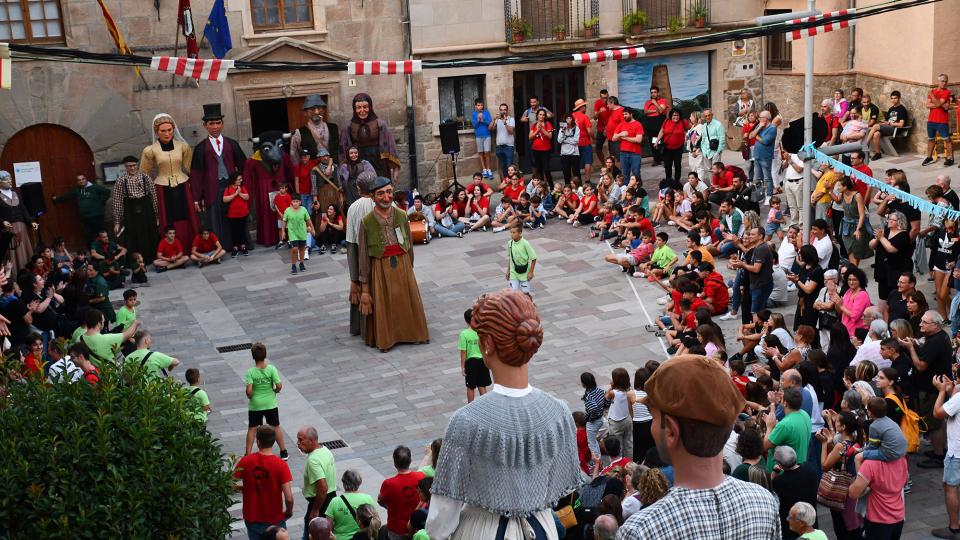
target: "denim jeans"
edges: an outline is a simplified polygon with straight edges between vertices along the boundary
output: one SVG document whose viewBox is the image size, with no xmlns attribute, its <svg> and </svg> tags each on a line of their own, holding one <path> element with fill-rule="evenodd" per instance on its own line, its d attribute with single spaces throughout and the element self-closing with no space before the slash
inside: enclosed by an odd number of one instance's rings
<svg viewBox="0 0 960 540">
<path fill-rule="evenodd" d="M 501 173 L 505 178 L 506 172 L 508 166 L 514 163 L 514 159 L 515 147 L 506 145 L 497 145 L 495 151 L 500 167 Z"/>
<path fill-rule="evenodd" d="M 458 221 L 449 228 L 445 227 L 438 223 L 434 224 L 434 229 L 439 237 L 453 237 L 457 236 L 457 234 L 462 232 L 466 228 L 466 224 Z"/>
<path fill-rule="evenodd" d="M 620 151 L 620 155 L 621 169 L 626 180 L 629 181 L 631 175 L 636 176 L 637 180 L 641 179 L 641 161 L 642 155 L 638 153 L 624 151 Z"/>
<path fill-rule="evenodd" d="M 533 227 L 537 227 L 541 225 L 545 226 L 546 222 L 546 215 L 545 213 L 541 213 L 540 217 L 533 217 L 532 220 L 532 225 Z"/>
<path fill-rule="evenodd" d="M 750 289 L 751 299 L 751 304 L 755 310 L 763 309 L 764 308 L 759 306 L 766 306 L 773 289 L 773 284 L 772 281 L 766 285 L 762 286 L 751 285 Z"/>
<path fill-rule="evenodd" d="M 736 245 L 732 242 L 724 240 L 719 245 L 719 250 L 722 257 L 728 257 L 737 250 Z M 724 233 L 723 229 L 720 227 L 716 227 L 713 231 L 714 236 L 721 238 Z"/>
<path fill-rule="evenodd" d="M 774 187 L 772 173 L 772 160 L 766 160 L 758 158 L 755 158 L 753 164 L 753 175 L 756 183 L 765 186 L 765 193 L 768 197 L 773 195 Z"/>
<path fill-rule="evenodd" d="M 251 540 L 260 540 L 267 529 L 275 524 L 254 522 L 245 521 L 248 537 Z M 285 529 L 286 527 L 286 521 L 284 520 L 277 524 L 279 526 Z"/>
<path fill-rule="evenodd" d="M 960 290 L 955 290 L 954 294 L 951 301 L 948 314 L 948 317 L 951 322 L 951 331 L 950 336 L 952 337 L 957 335 L 958 331 L 960 331 L 960 317 L 957 316 L 957 310 L 960 309 Z"/>
<path fill-rule="evenodd" d="M 301 206 L 306 209 L 309 216 L 312 216 L 313 208 L 312 210 L 313 195 L 308 195 L 302 194 L 299 196 L 301 201 Z M 312 234 L 308 232 L 307 235 L 307 242 L 306 246 L 309 251 L 316 247 L 316 243 L 314 238 Z"/>
<path fill-rule="evenodd" d="M 595 420 L 589 421 L 586 422 L 587 442 L 589 448 L 592 453 L 598 456 L 600 455 L 600 449 L 597 437 L 599 431 L 602 426 L 603 421 L 602 417 Z"/>
<path fill-rule="evenodd" d="M 743 270 L 741 269 L 736 272 L 732 287 L 733 291 L 731 295 L 729 309 L 730 314 L 738 311 L 740 307 L 742 299 L 741 296 L 740 287 L 742 280 Z"/>
</svg>

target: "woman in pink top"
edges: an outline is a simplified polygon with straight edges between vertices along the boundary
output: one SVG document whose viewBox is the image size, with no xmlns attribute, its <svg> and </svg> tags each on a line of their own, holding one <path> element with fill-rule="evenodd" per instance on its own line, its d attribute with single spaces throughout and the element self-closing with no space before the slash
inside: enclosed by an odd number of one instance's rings
<svg viewBox="0 0 960 540">
<path fill-rule="evenodd" d="M 871 301 L 865 289 L 867 278 L 862 270 L 853 266 L 848 266 L 847 277 L 846 276 L 848 288 L 842 298 L 842 302 L 836 304 L 838 310 L 841 314 L 841 321 L 848 330 L 852 336 L 857 328 L 868 328 L 863 321 L 863 314 L 866 308 L 871 305 Z"/>
</svg>

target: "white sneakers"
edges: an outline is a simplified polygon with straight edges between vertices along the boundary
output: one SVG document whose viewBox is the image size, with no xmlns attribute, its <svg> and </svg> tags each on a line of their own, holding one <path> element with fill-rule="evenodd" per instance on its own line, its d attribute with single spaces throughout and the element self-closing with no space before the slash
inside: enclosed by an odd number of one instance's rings
<svg viewBox="0 0 960 540">
<path fill-rule="evenodd" d="M 738 315 L 735 313 L 729 313 L 729 312 L 725 314 L 719 317 L 718 316 L 718 320 L 726 321 L 735 319 Z"/>
</svg>

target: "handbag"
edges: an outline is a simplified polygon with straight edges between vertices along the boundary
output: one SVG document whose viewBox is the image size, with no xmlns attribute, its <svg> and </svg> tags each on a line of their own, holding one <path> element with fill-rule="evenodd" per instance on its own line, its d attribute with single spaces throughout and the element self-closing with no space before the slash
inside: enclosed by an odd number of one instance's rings
<svg viewBox="0 0 960 540">
<path fill-rule="evenodd" d="M 511 240 L 509 248 L 510 260 L 513 266 L 516 273 L 518 274 L 522 274 L 526 273 L 528 268 L 529 260 L 527 264 L 519 265 L 514 261 L 512 247 L 514 243 Z"/>
<path fill-rule="evenodd" d="M 719 149 L 719 139 L 714 139 L 710 137 L 708 129 L 706 123 L 703 130 L 708 140 L 708 144 L 710 149 L 715 152 Z"/>
<path fill-rule="evenodd" d="M 843 442 L 844 447 L 842 453 L 842 457 L 839 467 L 823 473 L 817 492 L 817 502 L 822 505 L 837 511 L 842 511 L 846 504 L 848 490 L 853 481 L 853 475 L 846 470 L 846 464 L 848 448 L 847 442 Z"/>
<path fill-rule="evenodd" d="M 839 321 L 839 317 L 832 311 L 819 311 L 818 318 L 818 326 L 820 330 L 828 330 Z"/>
<path fill-rule="evenodd" d="M 570 493 L 569 504 L 555 511 L 555 513 L 560 522 L 565 528 L 569 529 L 574 527 L 578 524 L 574 508 L 575 493 Z"/>
</svg>

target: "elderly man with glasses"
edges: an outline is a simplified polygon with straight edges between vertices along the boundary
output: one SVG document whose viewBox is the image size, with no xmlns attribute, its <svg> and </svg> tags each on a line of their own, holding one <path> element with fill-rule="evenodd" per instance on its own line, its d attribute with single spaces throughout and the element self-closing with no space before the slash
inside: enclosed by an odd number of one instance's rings
<svg viewBox="0 0 960 540">
<path fill-rule="evenodd" d="M 901 344 L 905 346 L 912 359 L 915 375 L 915 387 L 919 394 L 918 412 L 926 421 L 928 428 L 928 436 L 933 450 L 926 453 L 927 459 L 917 464 L 922 468 L 942 468 L 945 453 L 946 433 L 943 421 L 932 414 L 938 393 L 933 384 L 933 378 L 938 375 L 950 375 L 951 371 L 952 349 L 950 339 L 942 327 L 945 319 L 935 310 L 929 310 L 920 318 L 920 329 L 921 339 L 900 339 Z"/>
</svg>

